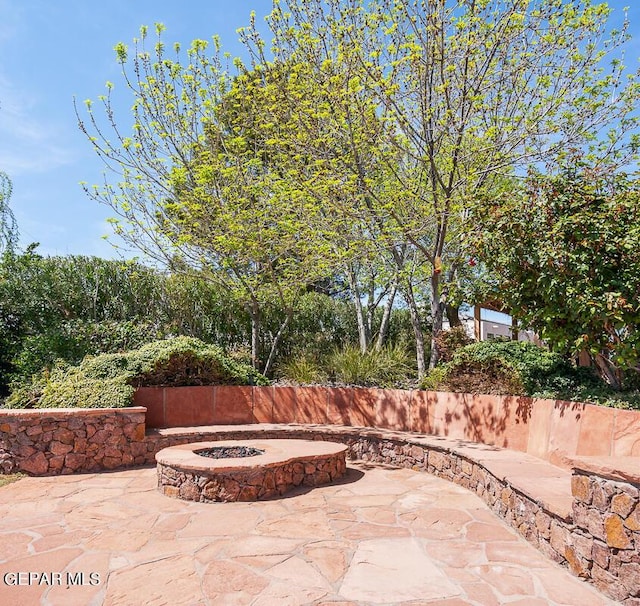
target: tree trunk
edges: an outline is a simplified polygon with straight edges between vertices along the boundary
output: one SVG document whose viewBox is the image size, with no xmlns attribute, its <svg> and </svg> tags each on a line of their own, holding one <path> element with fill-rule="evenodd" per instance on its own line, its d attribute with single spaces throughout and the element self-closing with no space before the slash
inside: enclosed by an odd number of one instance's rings
<svg viewBox="0 0 640 606">
<path fill-rule="evenodd" d="M 395 280 L 393 284 L 385 306 L 375 347 L 379 351 L 385 345 L 391 318 L 393 305 L 398 286 L 397 280 Z"/>
<path fill-rule="evenodd" d="M 416 355 L 418 374 L 418 380 L 422 379 L 426 375 L 425 360 L 425 356 L 424 337 L 417 307 L 411 283 L 407 283 L 405 296 L 407 304 L 409 308 L 410 316 L 415 338 L 416 348 Z"/>
<path fill-rule="evenodd" d="M 278 346 L 282 336 L 288 325 L 290 321 L 292 315 L 292 311 L 288 311 L 286 316 L 283 322 L 280 326 L 274 338 L 273 338 L 268 358 L 264 368 L 262 372 L 266 376 L 269 372 L 274 361 Z"/>
<path fill-rule="evenodd" d="M 434 272 L 431 277 L 431 305 L 432 327 L 431 348 L 429 364 L 429 369 L 434 369 L 439 360 L 440 356 L 437 343 L 437 338 L 442 331 L 443 315 L 443 306 L 440 301 L 439 284 L 439 274 Z"/>
<path fill-rule="evenodd" d="M 445 311 L 449 324 L 450 328 L 462 326 L 462 322 L 459 315 L 459 307 L 447 304 L 445 307 Z"/>
<path fill-rule="evenodd" d="M 260 332 L 260 311 L 258 301 L 253 300 L 249 309 L 249 312 L 251 320 L 251 353 L 252 367 L 258 371 L 260 368 L 260 344 L 259 340 Z"/>
<path fill-rule="evenodd" d="M 622 378 L 619 369 L 614 368 L 607 358 L 601 354 L 597 354 L 594 361 L 599 373 L 605 381 L 606 380 L 615 390 L 620 390 L 622 386 Z"/>
<path fill-rule="evenodd" d="M 364 315 L 364 311 L 355 274 L 350 267 L 347 273 L 349 283 L 353 296 L 356 313 L 360 349 L 363 354 L 367 351 L 370 341 L 370 336 Z"/>
</svg>

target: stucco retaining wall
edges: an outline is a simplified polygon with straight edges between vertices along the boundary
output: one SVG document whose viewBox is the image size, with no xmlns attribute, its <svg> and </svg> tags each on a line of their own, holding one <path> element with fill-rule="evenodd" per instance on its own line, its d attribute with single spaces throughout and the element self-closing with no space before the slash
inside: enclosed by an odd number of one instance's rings
<svg viewBox="0 0 640 606">
<path fill-rule="evenodd" d="M 217 387 L 140 388 L 135 395 L 136 404 L 147 407 L 147 428 L 258 423 L 306 423 L 372 427 L 462 439 L 525 452 L 569 469 L 575 456 L 640 456 L 640 411 L 618 410 L 588 404 L 514 396 L 498 396 L 412 390 L 312 387 Z"/>
</svg>

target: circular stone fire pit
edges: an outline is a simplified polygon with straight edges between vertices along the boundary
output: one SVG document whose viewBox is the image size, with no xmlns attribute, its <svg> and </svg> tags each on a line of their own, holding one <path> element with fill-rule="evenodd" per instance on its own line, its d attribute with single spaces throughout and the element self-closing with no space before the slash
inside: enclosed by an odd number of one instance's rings
<svg viewBox="0 0 640 606">
<path fill-rule="evenodd" d="M 299 485 L 314 486 L 330 483 L 345 474 L 347 445 L 330 442 L 287 439 L 267 439 L 262 440 L 199 442 L 165 448 L 156 454 L 159 490 L 165 495 L 183 499 L 201 502 L 253 501 L 283 494 Z"/>
</svg>

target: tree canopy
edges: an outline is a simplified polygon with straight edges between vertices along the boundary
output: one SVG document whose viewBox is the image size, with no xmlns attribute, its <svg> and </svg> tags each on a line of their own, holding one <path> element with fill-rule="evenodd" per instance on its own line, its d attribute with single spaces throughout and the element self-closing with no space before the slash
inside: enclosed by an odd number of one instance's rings
<svg viewBox="0 0 640 606">
<path fill-rule="evenodd" d="M 146 27 L 130 53 L 123 43 L 115 47 L 127 87 L 134 96 L 132 134 L 127 134 L 113 112 L 111 83 L 103 100 L 105 115 L 99 119 L 88 102 L 89 117 L 79 124 L 114 175 L 88 193 L 115 208 L 117 232 L 136 247 L 177 267 L 197 267 L 222 284 L 248 308 L 253 320 L 254 346 L 259 339 L 261 305 L 274 296 L 289 312 L 273 339 L 266 367 L 303 291 L 315 280 L 339 273 L 347 276 L 358 308 L 364 275 L 378 280 L 368 301 L 375 307 L 376 294 L 401 292 L 412 314 L 419 374 L 425 371 L 421 301 L 427 302 L 432 336 L 430 366 L 436 365 L 444 310 L 464 276 L 466 214 L 474 199 L 497 195 L 527 166 L 551 167 L 579 147 L 593 165 L 612 169 L 630 160 L 637 150 L 635 109 L 640 91 L 635 74 L 627 77 L 619 54 L 627 38 L 626 29 L 607 31 L 608 6 L 558 0 L 372 0 L 277 0 L 267 21 L 272 38 L 271 45 L 260 36 L 254 20 L 240 34 L 252 57 L 250 67 L 222 55 L 218 42 L 194 41 L 185 56 L 177 44 L 171 56 L 162 40 L 163 26 L 157 25 L 157 41 L 151 53 Z M 361 343 L 371 339 L 361 321 Z M 254 365 L 260 356 L 255 345 Z"/>
<path fill-rule="evenodd" d="M 639 96 L 635 75 L 624 81 L 624 66 L 616 54 L 627 38 L 626 25 L 619 31 L 607 32 L 608 6 L 547 0 L 467 0 L 424 2 L 416 0 L 376 0 L 366 3 L 359 0 L 286 0 L 276 3 L 268 22 L 274 38 L 271 50 L 275 58 L 302 64 L 322 96 L 326 65 L 337 65 L 349 78 L 346 99 L 354 116 L 373 103 L 386 128 L 380 132 L 397 153 L 379 155 L 401 196 L 389 197 L 388 190 L 369 187 L 367 192 L 388 222 L 387 232 L 400 234 L 429 266 L 432 334 L 431 366 L 438 360 L 437 337 L 449 288 L 443 282 L 443 267 L 454 278 L 461 264 L 459 241 L 466 232 L 461 218 L 470 200 L 499 187 L 520 168 L 538 163 L 552 165 L 573 147 L 583 148 L 592 160 L 612 166 L 626 162 L 637 147 L 637 137 L 630 134 L 638 120 L 632 114 Z M 264 65 L 266 44 L 251 27 L 243 35 L 258 65 Z"/>
<path fill-rule="evenodd" d="M 228 290 L 230 297 L 244 305 L 251 316 L 254 365 L 268 372 L 280 337 L 289 320 L 296 301 L 310 283 L 327 275 L 331 254 L 328 238 L 323 238 L 312 219 L 317 209 L 303 190 L 291 186 L 271 158 L 267 124 L 257 129 L 254 107 L 239 88 L 218 48 L 207 57 L 208 43 L 196 39 L 188 50 L 185 62 L 176 44 L 174 60 L 168 58 L 161 40 L 155 46 L 155 57 L 146 51 L 147 30 L 143 27 L 133 55 L 131 75 L 127 71 L 128 54 L 124 44 L 116 47 L 127 85 L 135 98 L 133 136 L 122 136 L 111 112 L 111 96 L 101 97 L 107 111 L 109 127 L 117 134 L 117 145 L 108 141 L 88 102 L 90 126 L 81 121 L 81 128 L 88 134 L 92 127 L 94 148 L 107 163 L 113 163 L 121 180 L 88 190 L 91 196 L 110 205 L 118 216 L 113 222 L 117 233 L 127 242 L 149 255 L 168 264 L 174 270 L 195 269 Z M 267 301 L 276 301 L 287 313 L 264 359 L 260 354 L 260 316 Z M 158 37 L 164 28 L 157 26 Z"/>
<path fill-rule="evenodd" d="M 472 217 L 478 228 L 476 238 L 477 252 L 497 277 L 494 293 L 523 325 L 532 327 L 555 350 L 572 356 L 586 350 L 593 358 L 601 372 L 616 388 L 622 384 L 625 370 L 634 369 L 640 371 L 640 221 L 640 190 L 638 183 L 621 175 L 610 177 L 591 169 L 574 165 L 554 177 L 532 175 L 526 185 L 479 204 L 474 209 Z"/>
</svg>

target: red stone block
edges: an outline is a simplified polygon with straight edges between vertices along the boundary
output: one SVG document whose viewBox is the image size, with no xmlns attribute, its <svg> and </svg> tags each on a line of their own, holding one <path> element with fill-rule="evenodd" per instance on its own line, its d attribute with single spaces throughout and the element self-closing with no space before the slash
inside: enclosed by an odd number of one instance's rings
<svg viewBox="0 0 640 606">
<path fill-rule="evenodd" d="M 273 386 L 257 386 L 253 388 L 253 418 L 255 423 L 273 423 L 273 412 L 274 390 Z"/>
<path fill-rule="evenodd" d="M 323 424 L 327 423 L 327 413 L 328 391 L 325 387 L 308 386 L 304 387 L 296 387 L 295 392 L 296 404 L 295 421 L 298 423 L 319 424 Z"/>
<path fill-rule="evenodd" d="M 213 407 L 212 388 L 208 386 L 193 386 L 189 387 L 173 387 L 164 389 L 165 422 L 167 427 L 188 427 L 202 425 L 209 425 L 213 423 Z"/>
<path fill-rule="evenodd" d="M 212 420 L 209 424 L 249 424 L 254 422 L 253 409 L 253 388 L 249 386 L 216 386 L 214 389 L 214 412 Z"/>
<path fill-rule="evenodd" d="M 295 422 L 296 416 L 296 389 L 293 387 L 274 387 L 273 396 L 273 423 L 291 423 Z"/>
<path fill-rule="evenodd" d="M 49 472 L 54 474 L 59 472 L 63 469 L 65 460 L 65 456 L 61 455 L 59 456 L 55 456 L 49 459 Z"/>
<path fill-rule="evenodd" d="M 32 475 L 43 475 L 48 471 L 49 465 L 45 456 L 42 452 L 38 452 L 27 459 L 19 462 L 19 470 Z"/>
<path fill-rule="evenodd" d="M 53 432 L 53 439 L 64 444 L 72 444 L 74 440 L 75 436 L 74 432 L 64 427 L 61 427 Z"/>
<path fill-rule="evenodd" d="M 143 406 L 147 408 L 145 419 L 146 428 L 156 428 L 167 427 L 165 416 L 164 403 L 164 388 L 160 387 L 138 387 L 134 393 L 133 401 L 135 406 Z"/>
<path fill-rule="evenodd" d="M 86 460 L 86 455 L 74 453 L 70 453 L 65 456 L 65 465 L 68 469 L 73 470 L 77 470 L 81 468 L 84 464 Z"/>
<path fill-rule="evenodd" d="M 615 409 L 592 405 L 586 405 L 580 423 L 578 441 L 576 451 L 576 455 L 587 456 L 608 456 L 612 454 L 611 450 L 614 425 L 614 419 Z"/>
<path fill-rule="evenodd" d="M 377 392 L 374 405 L 374 426 L 397 431 L 407 431 L 411 430 L 411 409 L 413 392 L 408 390 L 388 389 L 378 389 Z"/>
</svg>

